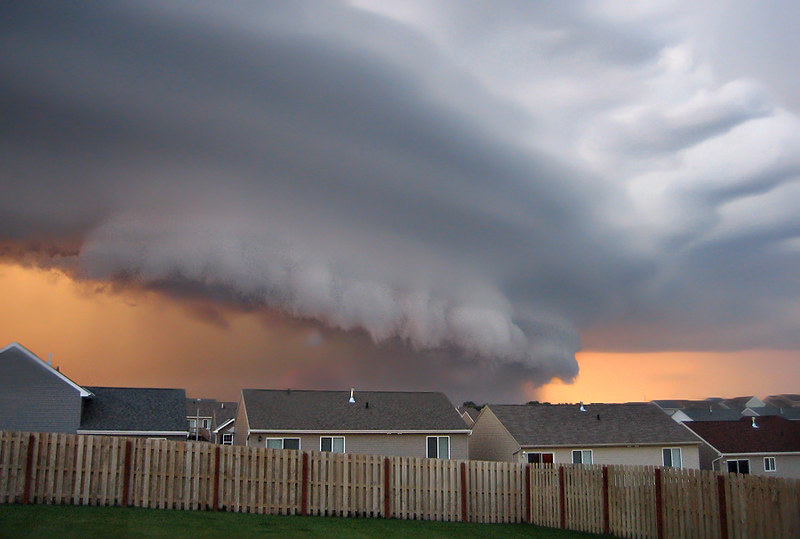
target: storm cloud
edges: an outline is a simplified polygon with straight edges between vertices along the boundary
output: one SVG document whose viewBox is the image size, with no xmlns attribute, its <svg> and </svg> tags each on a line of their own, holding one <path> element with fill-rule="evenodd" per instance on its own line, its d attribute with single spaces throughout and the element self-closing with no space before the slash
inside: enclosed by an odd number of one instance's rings
<svg viewBox="0 0 800 539">
<path fill-rule="evenodd" d="M 734 64 L 708 38 L 694 40 L 699 28 L 722 32 L 703 10 L 688 13 L 668 4 L 641 12 L 611 3 L 544 8 L 524 2 L 486 5 L 467 3 L 116 3 L 110 6 L 10 2 L 0 7 L 0 75 L 2 82 L 0 141 L 0 235 L 6 256 L 20 261 L 35 250 L 37 264 L 61 266 L 76 278 L 186 290 L 212 301 L 278 311 L 285 316 L 349 332 L 366 348 L 362 334 L 384 347 L 376 350 L 402 379 L 403 369 L 472 372 L 473 382 L 443 382 L 465 390 L 480 386 L 480 370 L 492 371 L 497 387 L 575 377 L 580 344 L 604 350 L 799 348 L 800 252 L 800 125 L 790 83 Z"/>
</svg>

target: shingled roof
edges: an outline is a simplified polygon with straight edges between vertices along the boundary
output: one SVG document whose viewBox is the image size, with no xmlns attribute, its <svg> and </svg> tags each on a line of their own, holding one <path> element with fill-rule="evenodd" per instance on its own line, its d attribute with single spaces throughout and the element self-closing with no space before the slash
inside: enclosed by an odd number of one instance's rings
<svg viewBox="0 0 800 539">
<path fill-rule="evenodd" d="M 702 421 L 685 424 L 696 433 L 710 445 L 723 454 L 796 452 L 800 452 L 800 423 L 777 416 L 745 418 L 738 421 Z M 753 427 L 754 421 L 758 428 Z"/>
<path fill-rule="evenodd" d="M 393 432 L 410 431 L 464 431 L 468 430 L 457 411 L 444 394 L 435 392 L 355 391 L 355 403 L 349 403 L 350 391 L 270 390 L 244 389 L 242 394 L 250 430 L 293 431 L 389 431 Z"/>
<path fill-rule="evenodd" d="M 699 443 L 698 439 L 684 427 L 671 419 L 653 403 L 628 403 L 624 404 L 584 404 L 585 411 L 581 411 L 579 405 L 493 405 L 487 405 L 522 447 L 621 445 L 652 445 Z"/>
<path fill-rule="evenodd" d="M 83 410 L 80 431 L 144 432 L 187 432 L 185 409 L 186 398 L 184 389 L 139 388 L 87 387 L 95 395 L 85 403 Z"/>
</svg>

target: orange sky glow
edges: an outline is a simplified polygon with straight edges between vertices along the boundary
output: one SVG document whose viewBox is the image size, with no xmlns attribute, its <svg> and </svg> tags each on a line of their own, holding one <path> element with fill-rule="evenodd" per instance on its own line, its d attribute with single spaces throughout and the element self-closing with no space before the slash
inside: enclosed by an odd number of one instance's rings
<svg viewBox="0 0 800 539">
<path fill-rule="evenodd" d="M 109 286 L 74 281 L 61 272 L 0 263 L 0 293 L 5 307 L 0 311 L 0 346 L 17 341 L 44 359 L 52 352 L 54 364 L 77 383 L 85 385 L 183 387 L 188 395 L 236 400 L 241 387 L 303 387 L 303 376 L 323 352 L 307 344 L 310 329 L 266 319 L 263 313 L 226 313 L 223 321 L 216 323 L 201 305 L 183 304 L 149 291 L 111 290 Z M 701 398 L 712 396 L 765 395 L 798 391 L 800 364 L 797 352 L 762 351 L 714 352 L 613 353 L 584 351 L 577 355 L 581 373 L 572 385 L 556 380 L 542 387 L 526 386 L 526 394 L 532 400 L 555 402 L 618 402 L 673 398 Z"/>
</svg>

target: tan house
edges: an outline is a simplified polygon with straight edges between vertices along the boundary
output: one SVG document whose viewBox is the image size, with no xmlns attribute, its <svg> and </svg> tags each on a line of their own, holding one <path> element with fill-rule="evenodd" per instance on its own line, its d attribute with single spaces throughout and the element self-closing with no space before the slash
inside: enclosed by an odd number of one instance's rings
<svg viewBox="0 0 800 539">
<path fill-rule="evenodd" d="M 458 412 L 443 393 L 431 392 L 347 391 L 275 390 L 244 389 L 242 393 L 237 415 L 234 439 L 234 444 L 270 448 L 327 451 L 346 453 L 457 459 L 469 459 L 468 437 L 470 432 Z"/>
<path fill-rule="evenodd" d="M 794 478 L 800 478 L 800 423 L 776 416 L 749 417 L 736 421 L 694 421 L 685 425 L 693 431 L 713 449 L 716 454 L 712 462 L 712 469 L 737 473 Z"/>
<path fill-rule="evenodd" d="M 625 404 L 564 404 L 486 405 L 475 422 L 470 439 L 470 455 L 472 459 L 526 463 L 637 465 L 668 466 L 699 469 L 699 448 L 701 441 L 685 427 L 673 421 L 652 403 L 629 403 Z"/>
</svg>

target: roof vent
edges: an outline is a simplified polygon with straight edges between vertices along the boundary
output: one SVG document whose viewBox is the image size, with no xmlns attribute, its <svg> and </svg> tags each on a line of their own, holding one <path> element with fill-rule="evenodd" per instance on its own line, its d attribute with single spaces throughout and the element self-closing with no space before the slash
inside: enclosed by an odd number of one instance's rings
<svg viewBox="0 0 800 539">
<path fill-rule="evenodd" d="M 756 423 L 756 418 L 754 417 L 752 417 L 752 427 L 755 428 L 759 428 L 757 424 Z"/>
<path fill-rule="evenodd" d="M 601 418 L 600 419 L 600 414 L 597 414 L 596 418 L 599 422 Z"/>
<path fill-rule="evenodd" d="M 48 356 L 47 364 L 51 366 L 52 366 L 52 358 L 53 354 L 51 353 L 49 353 Z"/>
<path fill-rule="evenodd" d="M 365 406 L 366 409 L 369 409 L 369 403 L 370 402 L 366 401 Z"/>
<path fill-rule="evenodd" d="M 582 401 L 581 400 L 579 410 L 582 412 L 586 412 L 586 410 L 584 406 Z"/>
<path fill-rule="evenodd" d="M 349 403 L 355 403 L 354 394 L 354 388 L 351 388 L 350 393 Z"/>
</svg>

